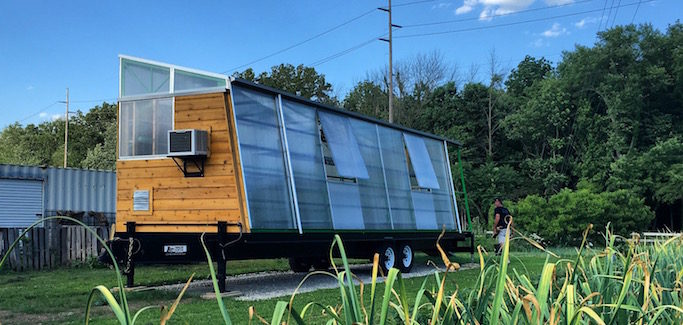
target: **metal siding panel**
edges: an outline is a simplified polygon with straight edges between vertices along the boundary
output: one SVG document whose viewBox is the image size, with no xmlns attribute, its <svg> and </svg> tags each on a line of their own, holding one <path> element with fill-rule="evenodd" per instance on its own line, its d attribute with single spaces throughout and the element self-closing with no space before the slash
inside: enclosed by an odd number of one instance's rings
<svg viewBox="0 0 683 325">
<path fill-rule="evenodd" d="M 42 181 L 34 180 L 6 179 L 0 179 L 0 208 L 0 227 L 27 227 L 40 218 L 36 215 L 43 213 L 42 189 Z"/>
<path fill-rule="evenodd" d="M 30 166 L 0 165 L 0 179 L 45 180 L 45 194 L 44 209 L 46 215 L 55 211 L 94 212 L 106 213 L 113 216 L 115 213 L 116 173 L 111 171 L 89 170 L 66 168 L 57 168 L 51 167 L 45 168 Z"/>
</svg>

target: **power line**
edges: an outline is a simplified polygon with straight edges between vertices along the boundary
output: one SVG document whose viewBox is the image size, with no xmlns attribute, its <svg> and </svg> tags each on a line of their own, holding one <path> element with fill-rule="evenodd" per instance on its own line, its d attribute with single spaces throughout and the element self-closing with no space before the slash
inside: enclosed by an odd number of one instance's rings
<svg viewBox="0 0 683 325">
<path fill-rule="evenodd" d="M 608 14 L 605 25 L 605 30 L 608 29 L 609 23 L 610 18 L 612 13 L 612 9 L 614 8 L 614 1 L 616 0 L 611 0 L 611 3 L 609 9 Z"/>
<path fill-rule="evenodd" d="M 374 42 L 379 38 L 386 36 L 389 33 L 384 33 L 384 34 L 374 37 L 363 42 L 341 51 L 326 57 L 318 60 L 310 64 L 312 66 L 317 66 L 323 64 L 352 52 L 370 44 Z"/>
<path fill-rule="evenodd" d="M 42 113 L 46 110 L 59 103 L 59 101 L 56 101 L 50 104 L 30 115 L 18 121 L 20 123 L 25 121 Z"/>
<path fill-rule="evenodd" d="M 101 102 L 114 101 L 117 99 L 115 98 L 103 98 L 99 99 L 95 99 L 79 100 L 71 100 L 71 103 L 82 103 Z"/>
<path fill-rule="evenodd" d="M 341 23 L 330 28 L 324 31 L 310 37 L 306 39 L 291 45 L 249 62 L 235 67 L 222 72 L 223 73 L 227 73 L 253 64 L 267 59 L 272 57 L 304 44 L 310 41 L 327 34 L 351 23 L 372 13 L 376 12 L 376 8 L 373 8 L 359 15 Z"/>
<path fill-rule="evenodd" d="M 632 25 L 636 16 L 641 3 L 641 1 L 639 1 L 634 12 L 631 22 Z"/>
<path fill-rule="evenodd" d="M 611 27 L 613 27 L 615 23 L 617 16 L 619 7 L 621 4 L 621 0 L 618 0 L 617 7 L 616 7 L 614 16 L 612 22 Z"/>
<path fill-rule="evenodd" d="M 542 21 L 550 20 L 574 16 L 597 12 L 603 9 L 593 9 L 584 11 L 566 14 L 545 17 L 533 19 L 524 20 L 515 22 L 484 26 L 465 28 L 452 30 L 433 32 L 412 34 L 399 36 L 396 36 L 396 38 L 409 38 L 454 33 L 489 29 L 499 27 L 503 27 L 523 24 Z M 619 6 L 620 7 L 626 7 L 630 6 L 637 5 L 637 3 L 631 3 Z M 644 3 L 651 2 L 656 0 L 650 0 L 641 2 Z"/>
<path fill-rule="evenodd" d="M 594 0 L 585 0 L 558 5 L 527 9 L 518 11 L 500 14 L 495 14 L 487 17 L 491 18 L 508 16 L 512 15 L 551 9 L 585 3 L 593 1 Z M 459 19 L 449 20 L 434 22 L 403 25 L 404 28 L 410 28 L 428 26 L 461 22 L 474 21 L 480 20 L 479 16 Z"/>
<path fill-rule="evenodd" d="M 607 2 L 610 0 L 605 0 L 603 7 L 602 12 L 600 19 L 600 21 L 598 27 L 598 31 L 599 33 L 602 29 L 602 24 L 604 19 L 605 13 L 607 6 Z"/>
<path fill-rule="evenodd" d="M 391 7 L 397 8 L 395 7 L 400 7 L 412 5 L 424 3 L 433 2 L 437 0 L 422 0 L 420 1 L 415 1 L 398 4 L 395 4 Z"/>
</svg>

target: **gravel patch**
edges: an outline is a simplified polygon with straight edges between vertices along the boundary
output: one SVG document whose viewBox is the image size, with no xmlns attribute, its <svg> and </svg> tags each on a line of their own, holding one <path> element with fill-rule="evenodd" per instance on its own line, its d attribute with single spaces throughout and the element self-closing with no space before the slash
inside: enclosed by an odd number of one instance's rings
<svg viewBox="0 0 683 325">
<path fill-rule="evenodd" d="M 307 274 L 288 271 L 286 272 L 262 272 L 228 276 L 226 282 L 226 288 L 231 291 L 238 291 L 242 294 L 234 298 L 243 301 L 254 301 L 270 299 L 280 297 L 290 297 Z M 299 288 L 298 293 L 304 293 L 324 289 L 338 288 L 338 283 L 336 279 L 325 275 L 316 274 L 309 277 L 303 285 Z M 362 281 L 367 284 L 371 282 L 372 264 L 351 265 L 352 272 Z M 426 265 L 415 265 L 410 273 L 402 274 L 403 278 L 421 277 L 433 274 L 436 269 L 432 266 Z M 208 280 L 201 280 L 190 283 L 189 292 L 200 294 L 212 290 L 212 282 Z M 179 291 L 185 284 L 177 284 L 154 287 L 159 290 Z M 461 264 L 461 270 L 476 268 L 478 264 L 473 263 Z M 383 282 L 384 278 L 378 278 L 378 282 Z"/>
</svg>

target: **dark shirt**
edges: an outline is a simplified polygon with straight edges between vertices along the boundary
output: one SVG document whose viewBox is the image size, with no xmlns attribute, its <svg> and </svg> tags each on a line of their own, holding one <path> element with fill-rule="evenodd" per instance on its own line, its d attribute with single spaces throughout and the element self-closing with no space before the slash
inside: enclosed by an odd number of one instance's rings
<svg viewBox="0 0 683 325">
<path fill-rule="evenodd" d="M 499 228 L 504 229 L 508 227 L 508 222 L 505 218 L 510 214 L 508 210 L 504 207 L 496 207 L 494 211 L 494 216 L 499 213 L 499 220 L 497 224 L 496 223 L 496 228 L 501 227 Z"/>
</svg>

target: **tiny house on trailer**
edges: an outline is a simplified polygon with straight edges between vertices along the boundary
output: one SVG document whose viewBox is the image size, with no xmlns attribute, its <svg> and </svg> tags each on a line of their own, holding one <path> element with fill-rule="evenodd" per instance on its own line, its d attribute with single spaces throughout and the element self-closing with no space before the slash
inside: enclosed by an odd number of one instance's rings
<svg viewBox="0 0 683 325">
<path fill-rule="evenodd" d="M 293 271 L 327 268 L 329 250 L 334 234 L 341 235 L 349 258 L 370 258 L 378 251 L 383 268 L 397 267 L 404 272 L 411 271 L 414 251 L 436 252 L 435 244 L 443 228 L 447 231 L 439 244 L 450 252 L 473 252 L 473 235 L 461 221 L 447 150 L 460 146 L 457 142 L 318 103 L 275 89 L 222 75 L 120 55 L 119 123 L 117 173 L 116 237 L 111 243 L 118 261 L 127 266 L 128 284 L 132 286 L 135 263 L 183 263 L 206 260 L 199 236 L 204 233 L 206 243 L 218 265 L 219 277 L 225 277 L 225 259 L 288 258 Z"/>
</svg>

